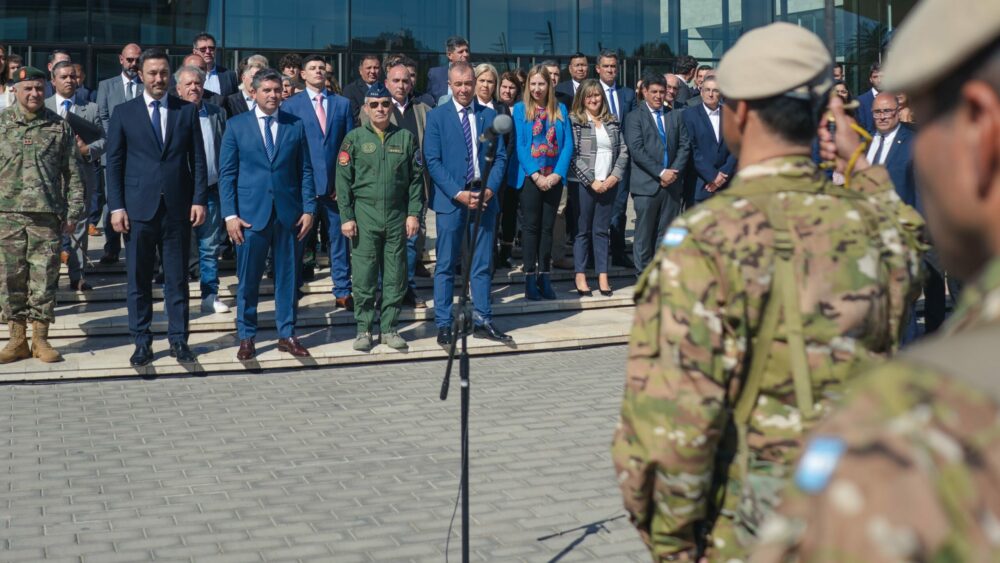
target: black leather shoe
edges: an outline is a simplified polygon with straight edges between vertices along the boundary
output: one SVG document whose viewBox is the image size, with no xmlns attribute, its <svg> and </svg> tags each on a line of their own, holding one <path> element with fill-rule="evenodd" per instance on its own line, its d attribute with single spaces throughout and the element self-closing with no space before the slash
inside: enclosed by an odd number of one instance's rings
<svg viewBox="0 0 1000 563">
<path fill-rule="evenodd" d="M 302 267 L 302 279 L 306 281 L 310 281 L 314 280 L 316 276 L 314 267 Z M 271 277 L 273 278 L 273 272 Z"/>
<path fill-rule="evenodd" d="M 480 325 L 475 325 L 473 332 L 473 336 L 476 338 L 483 338 L 503 343 L 513 342 L 513 338 L 507 334 L 499 330 L 490 320 Z"/>
<path fill-rule="evenodd" d="M 153 353 L 149 344 L 137 344 L 134 352 L 130 359 L 130 365 L 136 368 L 148 365 L 153 361 Z"/>
<path fill-rule="evenodd" d="M 192 363 L 196 362 L 196 357 L 186 343 L 182 342 L 177 342 L 170 345 L 170 356 L 176 358 L 179 363 Z"/>
<path fill-rule="evenodd" d="M 99 259 L 99 263 L 103 265 L 110 265 L 115 264 L 119 262 L 119 256 L 114 254 L 106 253 Z"/>
<path fill-rule="evenodd" d="M 443 328 L 439 328 L 437 339 L 437 343 L 442 346 L 449 346 L 452 344 L 453 336 L 452 331 L 450 327 Z"/>
</svg>

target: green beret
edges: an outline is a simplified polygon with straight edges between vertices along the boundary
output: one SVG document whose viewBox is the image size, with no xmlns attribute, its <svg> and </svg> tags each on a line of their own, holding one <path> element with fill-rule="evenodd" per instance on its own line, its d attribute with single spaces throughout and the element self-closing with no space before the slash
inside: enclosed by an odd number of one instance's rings
<svg viewBox="0 0 1000 563">
<path fill-rule="evenodd" d="M 914 93 L 934 86 L 1000 37 L 1000 0 L 925 0 L 920 2 L 903 21 L 891 42 L 883 69 L 883 87 L 891 91 Z"/>
<path fill-rule="evenodd" d="M 24 66 L 17 70 L 14 75 L 12 82 L 16 84 L 23 81 L 46 80 L 48 75 L 42 70 L 28 66 Z"/>
</svg>

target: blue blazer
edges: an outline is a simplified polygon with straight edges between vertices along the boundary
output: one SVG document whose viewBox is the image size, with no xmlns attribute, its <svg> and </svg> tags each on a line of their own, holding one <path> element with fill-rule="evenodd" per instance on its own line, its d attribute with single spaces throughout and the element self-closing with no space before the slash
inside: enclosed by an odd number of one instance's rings
<svg viewBox="0 0 1000 563">
<path fill-rule="evenodd" d="M 424 136 L 423 149 L 426 168 L 434 186 L 430 207 L 437 213 L 450 214 L 464 207 L 454 201 L 454 197 L 465 188 L 469 158 L 463 138 L 464 134 L 459 115 L 454 103 L 447 103 L 436 108 L 427 114 Z M 498 195 L 503 180 L 506 163 L 506 151 L 502 142 L 497 144 L 497 149 L 492 170 L 486 181 L 486 186 Z M 491 125 L 497 113 L 493 110 L 473 104 L 476 127 L 480 135 Z M 485 171 L 487 143 L 480 142 L 477 149 L 480 172 Z"/>
<path fill-rule="evenodd" d="M 874 119 L 872 112 L 875 95 L 872 94 L 871 87 L 868 90 L 856 98 L 859 104 L 859 107 L 856 112 L 855 117 L 858 124 L 870 133 L 875 133 Z"/>
<path fill-rule="evenodd" d="M 722 126 L 721 113 L 725 111 L 724 107 L 720 104 L 720 138 L 717 142 L 710 119 L 703 104 L 683 109 L 682 117 L 691 141 L 692 158 L 695 172 L 695 190 L 694 195 L 695 201 L 702 201 L 710 197 L 714 194 L 705 190 L 705 185 L 713 181 L 719 172 L 732 176 L 737 162 L 735 156 L 730 153 L 726 144 L 721 138 Z"/>
<path fill-rule="evenodd" d="M 306 90 L 287 99 L 281 106 L 281 110 L 297 117 L 302 121 L 309 146 L 316 197 L 321 197 L 335 193 L 335 169 L 337 156 L 344 137 L 353 127 L 353 120 L 349 101 L 342 96 L 327 92 L 327 115 L 326 134 L 324 135 L 319 125 L 313 104 Z"/>
<path fill-rule="evenodd" d="M 901 124 L 887 155 L 884 164 L 888 171 L 897 193 L 903 202 L 917 208 L 917 194 L 913 163 L 913 144 L 916 134 L 907 124 Z"/>
<path fill-rule="evenodd" d="M 524 102 L 519 102 L 513 106 L 512 114 L 516 135 L 515 143 L 517 152 L 518 166 L 516 182 L 512 185 L 519 189 L 523 186 L 524 178 L 531 175 L 540 169 L 540 161 L 531 155 L 532 131 L 533 121 L 525 121 L 525 107 Z M 559 148 L 559 154 L 553 172 L 561 177 L 564 183 L 568 180 L 567 176 L 572 159 L 574 142 L 568 112 L 564 104 L 557 104 L 563 115 L 563 119 L 555 121 L 556 140 Z"/>
<path fill-rule="evenodd" d="M 442 96 L 447 95 L 448 91 L 448 78 L 449 64 L 443 66 L 433 67 L 428 70 L 427 92 L 433 99 L 435 103 L 430 106 L 434 107 L 438 99 Z"/>
<path fill-rule="evenodd" d="M 171 95 L 164 98 L 167 114 L 165 140 L 161 149 L 153 129 L 143 96 L 139 96 L 117 106 L 110 120 L 106 144 L 108 205 L 110 210 L 125 209 L 131 220 L 150 221 L 157 212 L 162 194 L 168 215 L 172 220 L 189 221 L 191 205 L 207 205 L 207 170 L 198 110 L 196 106 Z"/>
<path fill-rule="evenodd" d="M 314 188 L 312 166 L 309 157 L 309 144 L 300 118 L 280 110 L 276 113 L 278 120 L 278 137 L 274 142 L 276 151 L 273 162 L 268 160 L 255 111 L 248 111 L 230 119 L 222 139 L 222 147 L 219 157 L 219 200 L 224 218 L 235 214 L 248 223 L 252 232 L 267 228 L 273 210 L 280 223 L 292 231 L 302 213 L 316 213 L 316 192 Z"/>
</svg>

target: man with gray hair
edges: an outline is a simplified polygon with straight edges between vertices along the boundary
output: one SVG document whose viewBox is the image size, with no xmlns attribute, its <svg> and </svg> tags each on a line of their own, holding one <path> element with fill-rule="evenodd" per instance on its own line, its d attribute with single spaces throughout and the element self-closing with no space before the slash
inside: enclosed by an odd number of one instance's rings
<svg viewBox="0 0 1000 563">
<path fill-rule="evenodd" d="M 262 65 L 257 62 L 253 62 L 249 58 L 241 64 L 240 71 L 240 76 L 241 84 L 238 91 L 226 97 L 223 107 L 230 118 L 253 109 L 255 103 L 252 91 L 252 82 L 255 75 L 261 70 L 267 68 L 266 65 Z"/>
<path fill-rule="evenodd" d="M 207 78 L 208 67 L 204 60 L 200 55 L 192 54 L 185 57 L 183 61 L 182 67 L 195 67 L 201 70 Z M 222 108 L 226 100 L 217 92 L 205 87 L 203 82 L 203 91 L 202 100 L 213 104 Z M 175 94 L 181 97 L 176 87 L 177 83 L 175 78 Z"/>
<path fill-rule="evenodd" d="M 201 311 L 207 313 L 226 313 L 231 309 L 218 298 L 219 279 L 218 274 L 218 258 L 219 240 L 222 230 L 218 184 L 219 174 L 218 157 L 225 128 L 226 117 L 224 111 L 216 105 L 204 100 L 204 88 L 205 74 L 201 68 L 192 65 L 182 67 L 176 71 L 174 77 L 178 94 L 180 98 L 197 106 L 204 147 L 208 186 L 206 203 L 207 211 L 204 223 L 194 228 L 193 247 L 196 239 L 197 247 L 192 253 L 189 262 L 189 271 L 193 271 L 197 265 L 200 271 Z"/>
</svg>

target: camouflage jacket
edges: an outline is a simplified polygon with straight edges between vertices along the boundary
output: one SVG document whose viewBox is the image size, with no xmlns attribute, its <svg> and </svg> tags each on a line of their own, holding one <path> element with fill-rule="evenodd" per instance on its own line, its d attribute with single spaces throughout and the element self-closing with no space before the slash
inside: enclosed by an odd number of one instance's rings
<svg viewBox="0 0 1000 563">
<path fill-rule="evenodd" d="M 64 219 L 81 220 L 85 213 L 85 190 L 78 162 L 79 154 L 75 139 L 67 123 L 55 113 L 44 107 L 32 118 L 26 115 L 18 103 L 0 113 L 0 211 L 9 212 L 53 213 Z"/>
<path fill-rule="evenodd" d="M 794 247 L 792 259 L 799 296 L 809 375 L 816 411 L 822 416 L 860 366 L 884 359 L 896 350 L 908 310 L 919 291 L 923 223 L 915 211 L 898 200 L 884 167 L 873 167 L 852 178 L 862 197 L 846 197 L 805 157 L 784 157 L 742 169 L 727 191 L 686 213 L 671 225 L 653 262 L 642 275 L 636 290 L 636 314 L 629 345 L 626 385 L 620 419 L 612 444 L 612 455 L 627 510 L 657 560 L 689 557 L 711 527 L 719 509 L 732 525 L 755 531 L 760 510 L 768 513 L 800 450 L 804 433 L 816 423 L 798 411 L 788 364 L 787 327 L 779 322 L 759 394 L 749 422 L 750 479 L 760 478 L 744 488 L 729 462 L 734 448 L 731 411 L 742 391 L 755 336 L 769 294 L 775 262 L 774 231 L 758 203 L 777 203 L 786 216 Z M 724 546 L 716 525 L 710 551 Z M 763 189 L 772 192 L 764 198 L 748 196 Z"/>
<path fill-rule="evenodd" d="M 860 379 L 844 407 L 817 428 L 776 517 L 766 524 L 752 561 L 771 562 L 785 561 L 848 562 L 933 561 L 1000 562 L 1000 407 L 977 389 L 936 368 L 901 360 L 877 368 Z M 1000 259 L 994 261 L 974 285 L 963 290 L 962 304 L 945 329 L 945 338 L 1000 322 Z M 980 360 L 996 366 L 996 353 L 984 348 Z"/>
</svg>

